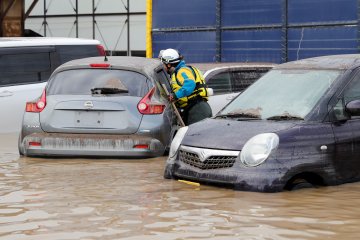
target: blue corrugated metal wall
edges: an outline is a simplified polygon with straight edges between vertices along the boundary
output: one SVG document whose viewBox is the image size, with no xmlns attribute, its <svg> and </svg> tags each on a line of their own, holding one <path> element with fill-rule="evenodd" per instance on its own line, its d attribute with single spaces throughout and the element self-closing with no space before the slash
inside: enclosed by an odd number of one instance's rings
<svg viewBox="0 0 360 240">
<path fill-rule="evenodd" d="M 172 48 L 179 49 L 189 62 L 213 62 L 217 61 L 230 62 L 262 61 L 278 63 L 315 56 L 323 55 L 349 53 L 357 53 L 359 48 L 358 36 L 359 30 L 358 22 L 359 14 L 358 8 L 360 0 L 267 0 L 194 0 L 187 4 L 174 0 L 153 0 L 153 54 L 155 58 L 161 49 Z"/>
<path fill-rule="evenodd" d="M 153 29 L 166 28 L 178 28 L 201 27 L 215 26 L 215 0 L 195 0 L 188 3 L 183 1 L 173 0 L 153 0 Z"/>
<path fill-rule="evenodd" d="M 215 0 L 200 0 L 192 1 L 191 6 L 175 0 L 153 0 L 153 27 L 152 36 L 153 54 L 156 58 L 161 49 L 171 48 L 175 48 L 181 51 L 186 58 L 192 62 L 215 62 L 214 56 L 216 55 L 216 41 L 214 27 L 216 23 L 215 12 Z"/>
</svg>

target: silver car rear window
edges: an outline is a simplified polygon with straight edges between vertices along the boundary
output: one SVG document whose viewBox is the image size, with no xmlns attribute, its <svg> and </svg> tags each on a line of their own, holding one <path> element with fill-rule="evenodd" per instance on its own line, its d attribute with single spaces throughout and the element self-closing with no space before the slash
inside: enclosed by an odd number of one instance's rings
<svg viewBox="0 0 360 240">
<path fill-rule="evenodd" d="M 78 69 L 74 70 L 69 70 L 58 73 L 51 78 L 47 90 L 47 95 L 92 95 L 92 89 L 105 88 L 118 88 L 124 90 L 128 91 L 120 94 L 142 97 L 148 92 L 150 88 L 146 77 L 139 73 L 131 71 L 121 70 L 97 69 Z"/>
</svg>

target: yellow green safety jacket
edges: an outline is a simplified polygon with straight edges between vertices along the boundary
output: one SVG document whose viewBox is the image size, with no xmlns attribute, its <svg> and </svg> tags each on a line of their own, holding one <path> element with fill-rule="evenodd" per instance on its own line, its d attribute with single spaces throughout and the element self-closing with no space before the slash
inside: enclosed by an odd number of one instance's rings
<svg viewBox="0 0 360 240">
<path fill-rule="evenodd" d="M 208 95 L 205 81 L 201 73 L 197 68 L 190 66 L 186 66 L 184 61 L 181 61 L 175 69 L 174 73 L 171 76 L 171 83 L 172 89 L 178 99 L 175 102 L 176 106 L 182 108 L 186 108 L 187 106 L 200 100 L 208 101 Z"/>
</svg>

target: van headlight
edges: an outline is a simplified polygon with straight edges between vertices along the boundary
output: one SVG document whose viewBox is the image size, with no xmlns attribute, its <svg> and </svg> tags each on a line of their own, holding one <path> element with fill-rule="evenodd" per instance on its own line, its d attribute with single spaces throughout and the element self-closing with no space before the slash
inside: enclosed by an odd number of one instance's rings
<svg viewBox="0 0 360 240">
<path fill-rule="evenodd" d="M 177 132 L 175 136 L 172 141 L 170 148 L 169 155 L 170 158 L 173 158 L 176 154 L 185 135 L 188 129 L 188 126 L 186 126 L 181 128 L 180 128 Z"/>
<path fill-rule="evenodd" d="M 272 151 L 278 147 L 279 143 L 279 138 L 277 134 L 273 133 L 263 133 L 255 136 L 248 140 L 245 144 L 240 154 L 240 159 L 241 161 L 244 165 L 253 167 L 261 164 L 268 158 Z"/>
</svg>

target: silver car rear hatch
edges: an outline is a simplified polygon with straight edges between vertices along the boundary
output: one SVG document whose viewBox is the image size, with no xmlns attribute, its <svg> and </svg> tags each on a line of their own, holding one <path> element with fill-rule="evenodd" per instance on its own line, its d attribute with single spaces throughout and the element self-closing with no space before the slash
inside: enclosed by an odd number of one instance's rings
<svg viewBox="0 0 360 240">
<path fill-rule="evenodd" d="M 59 96 L 51 96 L 47 98 L 47 106 L 40 116 L 41 128 L 46 132 L 52 132 L 91 133 L 98 133 L 131 134 L 136 132 L 142 120 L 142 115 L 137 110 L 137 104 L 141 99 L 137 97 L 116 97 L 108 100 L 104 98 L 100 99 L 96 99 L 89 97 L 78 96 L 77 99 L 71 99 L 67 96 L 57 95 Z"/>
<path fill-rule="evenodd" d="M 40 114 L 40 119 L 41 127 L 45 132 L 68 133 L 96 133 L 119 134 L 133 134 L 138 130 L 143 116 L 137 109 L 137 105 L 141 99 L 149 90 L 149 84 L 145 76 L 136 72 L 121 70 L 99 69 L 77 69 L 60 72 L 52 77 L 47 88 L 46 101 L 46 107 Z"/>
</svg>

